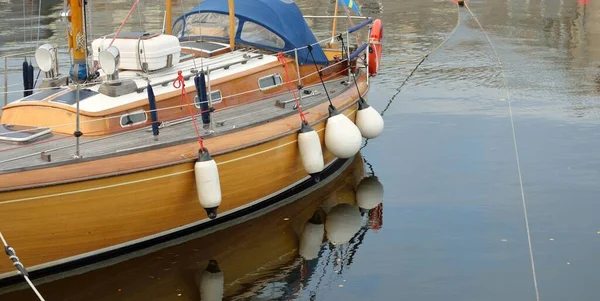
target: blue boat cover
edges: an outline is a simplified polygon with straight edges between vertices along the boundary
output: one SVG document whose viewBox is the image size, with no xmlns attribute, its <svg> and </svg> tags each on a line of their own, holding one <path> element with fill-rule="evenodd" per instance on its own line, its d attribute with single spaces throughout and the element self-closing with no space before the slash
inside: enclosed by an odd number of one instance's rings
<svg viewBox="0 0 600 301">
<path fill-rule="evenodd" d="M 293 0 L 234 0 L 235 15 L 239 21 L 238 29 L 236 35 L 236 41 L 255 46 L 270 49 L 276 51 L 286 51 L 291 50 L 309 45 L 315 44 L 317 40 L 303 17 L 302 13 Z M 270 45 L 262 45 L 245 41 L 241 37 L 242 30 L 246 21 L 253 22 L 266 28 L 281 38 L 285 43 L 284 47 L 279 49 Z M 224 0 L 204 0 L 191 11 L 176 19 L 173 27 L 189 15 L 200 13 L 208 13 L 229 14 L 228 1 Z M 314 57 L 314 61 L 318 64 L 326 65 L 328 60 L 320 45 L 313 45 L 312 53 Z M 300 64 L 314 63 L 306 47 L 298 51 L 298 60 Z M 184 29 L 181 33 L 185 33 Z M 291 51 L 290 55 L 294 55 Z"/>
</svg>

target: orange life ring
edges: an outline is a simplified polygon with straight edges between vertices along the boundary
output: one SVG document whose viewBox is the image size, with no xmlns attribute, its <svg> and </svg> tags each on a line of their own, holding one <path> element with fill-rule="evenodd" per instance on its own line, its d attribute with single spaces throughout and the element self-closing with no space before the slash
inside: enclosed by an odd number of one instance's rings
<svg viewBox="0 0 600 301">
<path fill-rule="evenodd" d="M 382 46 L 381 41 L 383 37 L 383 27 L 381 19 L 376 19 L 373 23 L 371 30 L 370 40 L 369 55 L 369 64 L 368 68 L 370 76 L 375 76 L 377 73 L 381 62 L 382 50 Z"/>
</svg>

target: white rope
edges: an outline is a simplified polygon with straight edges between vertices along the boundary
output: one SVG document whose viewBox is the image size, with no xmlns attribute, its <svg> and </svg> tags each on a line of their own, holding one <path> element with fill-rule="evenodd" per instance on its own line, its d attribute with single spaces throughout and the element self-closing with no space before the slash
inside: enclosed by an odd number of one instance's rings
<svg viewBox="0 0 600 301">
<path fill-rule="evenodd" d="M 37 296 L 41 301 L 45 301 L 45 300 L 39 292 L 32 282 L 29 278 L 28 276 L 24 276 L 25 279 L 31 288 Z"/>
<path fill-rule="evenodd" d="M 39 300 L 44 301 L 46 301 L 45 300 L 32 282 L 27 275 L 21 274 L 34 292 L 37 296 Z M 0 238 L 5 248 L 5 250 L 9 250 L 9 246 L 1 232 L 0 233 Z M 23 263 L 18 262 L 18 263 L 24 270 L 24 266 L 21 264 Z M 12 249 L 13 255 L 17 255 L 15 254 L 14 253 L 14 249 L 10 248 L 11 249 Z M 15 267 L 17 265 L 16 261 L 15 263 Z"/>
<path fill-rule="evenodd" d="M 475 15 L 465 1 L 465 6 L 484 34 L 492 49 L 495 55 L 503 77 L 506 95 L 512 131 L 513 143 L 519 180 L 523 211 L 524 215 L 529 252 L 536 299 L 538 301 L 540 300 L 539 292 L 534 259 L 530 228 L 527 210 L 526 198 L 525 197 L 523 181 L 518 150 L 518 146 L 517 141 L 513 115 L 507 77 L 499 55 L 496 50 L 489 36 Z"/>
<path fill-rule="evenodd" d="M 1 239 L 4 246 L 7 247 L 8 247 L 8 245 L 6 241 L 1 232 L 0 233 L 0 239 Z"/>
</svg>

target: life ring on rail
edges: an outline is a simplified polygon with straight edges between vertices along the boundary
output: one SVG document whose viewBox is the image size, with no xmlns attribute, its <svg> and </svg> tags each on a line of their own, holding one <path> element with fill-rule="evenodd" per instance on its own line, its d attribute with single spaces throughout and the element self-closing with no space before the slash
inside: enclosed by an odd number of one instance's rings
<svg viewBox="0 0 600 301">
<path fill-rule="evenodd" d="M 373 23 L 371 30 L 369 52 L 369 63 L 368 70 L 370 76 L 375 76 L 377 73 L 380 65 L 382 53 L 382 46 L 381 41 L 383 37 L 383 27 L 381 19 L 376 19 Z"/>
</svg>

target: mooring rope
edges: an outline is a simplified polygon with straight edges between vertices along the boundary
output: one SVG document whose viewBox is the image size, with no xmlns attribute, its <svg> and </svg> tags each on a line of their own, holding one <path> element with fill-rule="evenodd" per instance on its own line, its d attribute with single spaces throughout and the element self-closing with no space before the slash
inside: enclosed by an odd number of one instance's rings
<svg viewBox="0 0 600 301">
<path fill-rule="evenodd" d="M 519 180 L 523 211 L 525 222 L 529 251 L 534 287 L 537 301 L 540 300 L 534 257 L 531 236 L 526 200 L 524 190 L 523 179 L 521 169 L 519 153 L 512 108 L 510 95 L 508 85 L 508 80 L 501 60 L 489 36 L 478 19 L 465 2 L 465 6 L 468 11 L 476 22 L 486 37 L 486 38 L 492 49 L 503 77 L 506 96 L 506 100 L 508 104 L 508 108 L 511 125 L 514 150 L 515 154 L 518 176 Z"/>
<path fill-rule="evenodd" d="M 402 89 L 408 81 L 414 74 L 423 62 L 431 55 L 442 47 L 454 34 L 460 25 L 460 8 L 457 4 L 457 22 L 453 30 L 446 37 L 446 38 L 435 47 L 424 55 L 418 60 L 414 61 L 418 61 L 417 65 L 412 69 L 410 73 L 404 80 L 397 89 L 397 91 L 390 99 L 385 107 L 380 114 L 382 117 L 392 104 L 394 99 L 398 96 Z M 368 140 L 368 138 L 365 142 L 365 146 Z M 409 60 L 404 62 L 410 62 Z"/>
<path fill-rule="evenodd" d="M 13 264 L 18 271 L 24 278 L 34 292 L 37 296 L 39 300 L 44 301 L 44 299 L 35 286 L 29 278 L 27 270 L 16 255 L 16 251 L 10 246 L 9 246 L 1 232 L 0 233 L 0 238 L 4 246 L 5 252 L 13 262 Z"/>
</svg>

